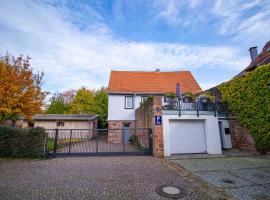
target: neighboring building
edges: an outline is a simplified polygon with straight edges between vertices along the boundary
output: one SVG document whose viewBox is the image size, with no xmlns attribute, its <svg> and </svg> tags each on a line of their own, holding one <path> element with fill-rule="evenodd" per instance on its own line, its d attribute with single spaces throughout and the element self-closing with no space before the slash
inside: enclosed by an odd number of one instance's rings
<svg viewBox="0 0 270 200">
<path fill-rule="evenodd" d="M 236 148 L 249 151 L 256 153 L 257 151 L 255 147 L 255 142 L 249 130 L 240 124 L 235 117 L 231 116 L 229 121 L 231 132 L 232 140 L 232 144 L 234 148 Z M 263 65 L 268 64 L 270 63 L 270 41 L 268 41 L 263 48 L 260 54 L 258 55 L 257 51 L 257 47 L 252 47 L 248 50 L 250 51 L 251 62 L 244 70 L 239 73 L 236 77 L 241 77 L 245 75 L 247 73 L 254 70 L 259 66 Z"/>
<path fill-rule="evenodd" d="M 255 147 L 255 142 L 249 130 L 240 124 L 237 120 L 235 116 L 230 116 L 229 119 L 229 123 L 230 131 L 231 135 L 232 147 L 253 152 L 256 153 L 257 151 Z M 268 64 L 270 63 L 270 41 L 268 41 L 263 48 L 260 54 L 258 56 L 257 47 L 252 47 L 249 49 L 251 60 L 250 64 L 242 71 L 237 75 L 233 78 L 238 78 L 244 76 L 245 74 L 254 70 L 259 66 L 263 65 Z M 218 85 L 214 87 L 209 89 L 206 91 L 210 91 L 216 98 L 216 99 L 221 100 L 221 95 L 218 89 Z"/>
<path fill-rule="evenodd" d="M 199 106 L 194 102 L 187 102 L 181 101 L 181 115 L 179 115 L 179 105 L 177 99 L 169 98 L 165 94 L 176 91 L 176 84 L 179 83 L 181 88 L 181 93 L 189 92 L 193 94 L 201 93 L 201 89 L 194 77 L 189 71 L 167 72 L 162 72 L 158 71 L 152 72 L 111 71 L 111 74 L 108 89 L 109 96 L 108 111 L 108 116 L 109 130 L 108 141 L 112 143 L 121 143 L 121 134 L 110 134 L 110 129 L 149 128 L 153 128 L 153 150 L 155 156 L 168 156 L 173 154 L 190 153 L 198 153 L 221 154 L 221 144 L 224 143 L 227 148 L 231 148 L 230 137 L 228 134 L 228 122 L 225 116 L 222 116 L 217 113 L 213 103 L 200 103 Z M 154 96 L 154 100 L 150 120 L 146 115 L 145 110 L 139 105 L 149 96 Z M 141 133 L 135 133 L 140 136 L 140 140 L 146 137 Z M 160 124 L 154 124 L 158 118 Z"/>
<path fill-rule="evenodd" d="M 34 123 L 34 127 L 42 127 L 46 129 L 96 129 L 98 120 L 97 115 L 81 114 L 38 114 L 33 117 Z"/>
<path fill-rule="evenodd" d="M 257 47 L 252 47 L 248 50 L 250 51 L 251 62 L 244 70 L 239 73 L 236 77 L 240 77 L 246 74 L 246 73 L 251 71 L 255 69 L 259 66 L 264 65 L 270 63 L 270 41 L 268 41 L 263 48 L 260 54 L 258 56 Z"/>
<path fill-rule="evenodd" d="M 255 69 L 259 66 L 264 65 L 270 63 L 270 41 L 268 41 L 263 48 L 260 54 L 258 56 L 257 47 L 252 47 L 249 49 L 251 60 L 250 64 L 247 67 L 234 77 L 235 78 L 244 76 L 247 73 L 254 70 Z M 210 91 L 208 92 L 210 92 L 215 96 L 218 101 L 221 101 L 221 95 L 218 89 L 218 86 L 216 86 L 202 92 Z"/>
</svg>

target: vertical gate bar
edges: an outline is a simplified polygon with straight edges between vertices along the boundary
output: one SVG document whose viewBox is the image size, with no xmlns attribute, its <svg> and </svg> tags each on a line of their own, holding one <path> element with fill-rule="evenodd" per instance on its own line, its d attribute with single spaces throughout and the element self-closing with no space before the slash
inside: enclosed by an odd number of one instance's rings
<svg viewBox="0 0 270 200">
<path fill-rule="evenodd" d="M 152 134 L 152 129 L 148 129 L 148 137 L 149 147 L 149 151 L 151 155 L 153 154 L 152 141 L 152 137 L 153 139 Z"/>
<path fill-rule="evenodd" d="M 72 128 L 70 131 L 69 145 L 69 155 L 71 150 L 71 146 L 72 134 Z"/>
<path fill-rule="evenodd" d="M 197 113 L 197 117 L 199 117 L 199 105 L 195 107 L 198 107 L 196 109 Z"/>
<path fill-rule="evenodd" d="M 45 129 L 45 134 L 44 143 L 43 154 L 43 158 L 47 155 L 47 151 L 48 139 L 48 134 Z"/>
<path fill-rule="evenodd" d="M 99 140 L 98 142 L 99 138 L 99 132 L 97 128 L 96 131 L 96 151 L 98 154 L 98 144 Z"/>
<path fill-rule="evenodd" d="M 55 134 L 54 147 L 54 155 L 56 153 L 57 147 L 58 133 L 58 129 L 55 129 Z"/>
<path fill-rule="evenodd" d="M 125 148 L 124 139 L 125 133 L 123 128 L 122 131 L 122 140 L 123 148 L 123 152 L 125 152 Z"/>
<path fill-rule="evenodd" d="M 217 103 L 215 99 L 214 106 L 214 115 L 216 118 L 217 114 Z"/>
</svg>

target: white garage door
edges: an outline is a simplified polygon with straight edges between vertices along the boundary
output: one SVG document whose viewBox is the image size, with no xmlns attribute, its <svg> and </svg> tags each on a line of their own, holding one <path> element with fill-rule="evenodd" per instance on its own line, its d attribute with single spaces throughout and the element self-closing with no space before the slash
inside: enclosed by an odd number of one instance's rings
<svg viewBox="0 0 270 200">
<path fill-rule="evenodd" d="M 192 153 L 205 153 L 206 151 L 206 144 L 204 126 L 204 122 L 199 120 L 190 120 L 186 121 L 182 120 L 180 121 L 170 121 L 170 138 L 171 154 Z"/>
</svg>

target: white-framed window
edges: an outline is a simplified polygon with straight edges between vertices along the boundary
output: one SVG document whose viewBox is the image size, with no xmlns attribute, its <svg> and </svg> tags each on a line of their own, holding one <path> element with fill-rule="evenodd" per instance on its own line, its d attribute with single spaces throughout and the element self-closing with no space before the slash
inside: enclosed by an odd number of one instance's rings
<svg viewBox="0 0 270 200">
<path fill-rule="evenodd" d="M 133 109 L 133 96 L 125 96 L 125 109 Z"/>
<path fill-rule="evenodd" d="M 143 102 L 147 100 L 148 98 L 148 96 L 142 96 L 141 98 L 141 102 Z"/>
</svg>

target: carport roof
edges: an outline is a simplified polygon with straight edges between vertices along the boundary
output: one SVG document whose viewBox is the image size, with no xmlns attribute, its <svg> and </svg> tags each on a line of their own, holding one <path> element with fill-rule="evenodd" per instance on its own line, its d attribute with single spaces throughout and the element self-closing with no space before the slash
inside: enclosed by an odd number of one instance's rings
<svg viewBox="0 0 270 200">
<path fill-rule="evenodd" d="M 33 118 L 35 121 L 48 120 L 48 121 L 53 120 L 51 121 L 60 120 L 67 120 L 78 121 L 93 120 L 97 118 L 98 117 L 97 115 L 89 114 L 38 114 L 33 117 Z"/>
</svg>

